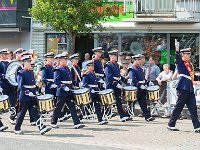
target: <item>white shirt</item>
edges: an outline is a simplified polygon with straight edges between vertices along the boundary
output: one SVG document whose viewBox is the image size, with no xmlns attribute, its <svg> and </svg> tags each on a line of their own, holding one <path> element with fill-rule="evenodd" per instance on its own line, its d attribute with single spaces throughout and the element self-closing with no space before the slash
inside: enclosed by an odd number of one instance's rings
<svg viewBox="0 0 200 150">
<path fill-rule="evenodd" d="M 174 72 L 170 71 L 167 73 L 163 71 L 159 74 L 158 78 L 161 80 L 170 80 L 172 77 L 173 73 Z"/>
</svg>

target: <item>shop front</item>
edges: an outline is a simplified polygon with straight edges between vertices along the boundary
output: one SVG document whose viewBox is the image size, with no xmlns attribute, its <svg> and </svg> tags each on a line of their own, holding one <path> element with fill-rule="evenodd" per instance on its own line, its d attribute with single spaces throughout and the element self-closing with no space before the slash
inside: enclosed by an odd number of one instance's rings
<svg viewBox="0 0 200 150">
<path fill-rule="evenodd" d="M 133 55 L 138 54 L 145 54 L 147 61 L 150 56 L 152 56 L 156 58 L 156 62 L 160 67 L 164 64 L 168 63 L 171 67 L 171 69 L 174 69 L 175 53 L 175 39 L 177 39 L 180 43 L 180 48 L 191 48 L 192 50 L 192 58 L 191 60 L 194 65 L 195 68 L 200 66 L 199 65 L 199 33 L 138 33 L 123 32 L 121 33 L 100 33 L 96 34 L 97 39 L 95 44 L 97 44 L 94 46 L 101 46 L 106 51 L 108 51 L 113 48 L 118 48 L 120 52 L 127 51 L 132 53 Z"/>
</svg>

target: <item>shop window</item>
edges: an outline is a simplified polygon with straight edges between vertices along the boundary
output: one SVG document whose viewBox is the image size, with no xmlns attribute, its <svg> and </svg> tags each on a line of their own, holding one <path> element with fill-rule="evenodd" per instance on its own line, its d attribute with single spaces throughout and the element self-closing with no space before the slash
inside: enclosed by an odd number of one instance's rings
<svg viewBox="0 0 200 150">
<path fill-rule="evenodd" d="M 103 47 L 103 50 L 107 52 L 108 51 L 112 49 L 113 48 L 118 48 L 118 35 L 114 33 L 110 34 L 98 34 L 98 46 Z"/>
<path fill-rule="evenodd" d="M 156 60 L 156 64 L 161 65 L 167 63 L 167 34 L 139 34 L 133 33 L 135 34 L 122 34 L 122 42 L 121 48 L 122 46 L 122 51 L 126 51 L 130 52 L 134 55 L 139 54 L 143 54 L 145 55 L 147 59 L 151 56 L 155 58 Z"/>
<path fill-rule="evenodd" d="M 56 34 L 58 33 L 53 34 L 55 33 L 50 33 L 46 34 L 46 48 L 47 52 L 54 52 L 55 54 L 62 53 L 62 52 L 67 50 L 67 39 L 65 34 L 64 33 L 62 34 L 63 33 Z"/>
<path fill-rule="evenodd" d="M 180 49 L 189 48 L 193 49 L 192 50 L 191 57 L 191 61 L 195 69 L 198 68 L 199 68 L 199 34 L 189 33 L 185 33 L 187 34 L 171 34 L 170 41 L 170 62 L 171 68 L 175 68 L 174 64 L 175 58 L 175 39 L 177 39 L 177 40 L 180 44 Z"/>
</svg>

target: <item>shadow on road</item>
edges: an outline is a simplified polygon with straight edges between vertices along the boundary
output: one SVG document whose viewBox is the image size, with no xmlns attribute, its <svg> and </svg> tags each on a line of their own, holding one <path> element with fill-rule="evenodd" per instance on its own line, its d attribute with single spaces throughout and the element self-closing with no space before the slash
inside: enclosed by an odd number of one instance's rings
<svg viewBox="0 0 200 150">
<path fill-rule="evenodd" d="M 51 137 L 95 137 L 91 135 L 80 134 L 47 134 L 44 136 Z"/>
</svg>

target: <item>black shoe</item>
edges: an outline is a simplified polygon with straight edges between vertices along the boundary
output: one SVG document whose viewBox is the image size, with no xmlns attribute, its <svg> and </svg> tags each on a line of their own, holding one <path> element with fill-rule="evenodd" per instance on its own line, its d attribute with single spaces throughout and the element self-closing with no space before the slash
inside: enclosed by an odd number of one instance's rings
<svg viewBox="0 0 200 150">
<path fill-rule="evenodd" d="M 83 124 L 78 124 L 74 126 L 75 129 L 79 129 L 85 127 L 85 125 Z"/>
<path fill-rule="evenodd" d="M 195 133 L 200 133 L 200 128 L 197 128 L 195 129 L 194 130 Z"/>
<path fill-rule="evenodd" d="M 180 130 L 174 127 L 167 126 L 167 129 L 171 131 L 180 131 Z"/>
<path fill-rule="evenodd" d="M 148 119 L 144 119 L 148 122 L 150 122 L 155 120 L 155 118 L 153 117 L 149 117 Z"/>
<path fill-rule="evenodd" d="M 45 127 L 44 129 L 40 130 L 40 134 L 43 135 L 51 130 L 51 128 L 49 128 Z"/>
<path fill-rule="evenodd" d="M 3 127 L 0 127 L 0 132 L 3 131 L 7 130 L 9 128 L 5 126 L 1 126 Z"/>
</svg>

